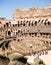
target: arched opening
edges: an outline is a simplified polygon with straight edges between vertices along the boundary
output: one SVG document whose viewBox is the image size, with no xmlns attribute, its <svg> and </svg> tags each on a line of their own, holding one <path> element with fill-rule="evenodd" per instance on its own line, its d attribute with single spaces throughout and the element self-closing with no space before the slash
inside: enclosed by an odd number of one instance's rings
<svg viewBox="0 0 51 65">
<path fill-rule="evenodd" d="M 6 26 L 9 27 L 9 23 L 6 23 Z"/>
<path fill-rule="evenodd" d="M 32 21 L 31 25 L 33 26 L 34 25 Z"/>
<path fill-rule="evenodd" d="M 19 28 L 20 26 L 20 22 L 19 20 L 17 25 L 18 25 Z"/>
<path fill-rule="evenodd" d="M 24 26 L 27 24 L 23 23 L 23 27 Z"/>
<path fill-rule="evenodd" d="M 20 24 L 21 27 L 23 25 L 23 21 L 21 21 Z"/>
<path fill-rule="evenodd" d="M 9 32 L 8 30 L 8 36 L 12 35 L 11 34 L 10 30 Z"/>
<path fill-rule="evenodd" d="M 37 25 L 37 21 L 35 21 L 35 25 Z"/>
<path fill-rule="evenodd" d="M 13 26 L 14 28 L 14 23 Z"/>
<path fill-rule="evenodd" d="M 51 45 L 51 42 L 50 43 Z"/>
<path fill-rule="evenodd" d="M 19 22 L 18 24 L 17 24 L 19 28 L 20 26 Z"/>
<path fill-rule="evenodd" d="M 45 19 L 45 21 L 48 21 L 48 19 Z"/>
<path fill-rule="evenodd" d="M 40 20 L 40 18 L 38 21 L 39 24 Z"/>
<path fill-rule="evenodd" d="M 4 25 L 4 29 L 6 26 L 7 25 Z"/>
<path fill-rule="evenodd" d="M 26 21 L 27 24 L 29 21 Z"/>
<path fill-rule="evenodd" d="M 14 25 L 17 26 L 17 24 Z"/>
<path fill-rule="evenodd" d="M 47 24 L 50 25 L 50 22 L 48 20 Z"/>
<path fill-rule="evenodd" d="M 44 22 L 44 25 L 46 25 L 46 22 Z"/>
<path fill-rule="evenodd" d="M 39 34 L 42 36 L 42 33 Z"/>
<path fill-rule="evenodd" d="M 30 22 L 29 21 L 28 26 L 30 26 Z"/>
</svg>

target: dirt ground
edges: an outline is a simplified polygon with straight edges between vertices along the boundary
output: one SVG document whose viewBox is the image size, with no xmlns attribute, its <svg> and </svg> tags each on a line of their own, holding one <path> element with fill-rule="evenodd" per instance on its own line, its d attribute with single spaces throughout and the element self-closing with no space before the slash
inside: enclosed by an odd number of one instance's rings
<svg viewBox="0 0 51 65">
<path fill-rule="evenodd" d="M 4 61 L 4 59 L 0 59 L 0 65 L 8 65 L 9 61 L 5 59 Z"/>
</svg>

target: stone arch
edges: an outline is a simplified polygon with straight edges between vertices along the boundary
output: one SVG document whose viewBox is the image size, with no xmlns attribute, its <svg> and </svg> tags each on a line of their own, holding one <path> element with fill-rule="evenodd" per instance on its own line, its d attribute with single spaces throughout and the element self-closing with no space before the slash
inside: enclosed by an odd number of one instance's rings
<svg viewBox="0 0 51 65">
<path fill-rule="evenodd" d="M 11 36 L 11 31 L 8 31 L 8 36 Z"/>
<path fill-rule="evenodd" d="M 33 20 L 31 24 L 33 26 L 34 25 Z"/>
<path fill-rule="evenodd" d="M 50 25 L 50 22 L 48 20 L 47 24 Z"/>
<path fill-rule="evenodd" d="M 6 26 L 9 27 L 9 23 L 6 23 Z"/>
<path fill-rule="evenodd" d="M 45 25 L 48 23 L 44 22 L 44 26 Z"/>
<path fill-rule="evenodd" d="M 47 24 L 48 19 L 45 19 L 44 24 L 44 25 L 48 25 Z"/>
<path fill-rule="evenodd" d="M 23 26 L 26 26 L 26 24 L 27 23 L 23 22 Z"/>
<path fill-rule="evenodd" d="M 35 25 L 37 25 L 37 21 L 35 21 Z"/>
<path fill-rule="evenodd" d="M 41 21 L 39 18 L 38 23 Z"/>
<path fill-rule="evenodd" d="M 30 22 L 29 21 L 28 26 L 30 26 Z"/>
</svg>

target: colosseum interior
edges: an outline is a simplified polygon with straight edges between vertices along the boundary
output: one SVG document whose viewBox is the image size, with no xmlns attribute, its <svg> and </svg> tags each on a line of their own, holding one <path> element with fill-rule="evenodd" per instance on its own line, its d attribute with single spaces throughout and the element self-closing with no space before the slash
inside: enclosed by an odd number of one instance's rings
<svg viewBox="0 0 51 65">
<path fill-rule="evenodd" d="M 49 53 L 47 52 L 51 50 L 51 10 L 49 6 L 45 7 L 42 7 L 44 8 L 39 7 L 25 8 L 26 9 L 21 8 L 23 9 L 19 8 L 21 9 L 16 9 L 12 17 L 13 17 L 12 20 L 8 20 L 5 18 L 0 18 L 0 54 L 1 60 L 2 62 L 1 61 L 2 65 L 5 61 L 5 60 L 7 61 L 5 65 L 41 65 L 41 64 L 43 65 L 47 64 L 42 61 L 40 62 L 39 56 L 43 55 L 47 55 Z M 33 59 L 31 63 L 31 61 L 29 61 L 28 57 L 30 56 L 34 56 L 35 57 L 33 62 Z M 3 58 L 3 62 L 2 60 Z M 39 64 L 37 64 L 38 62 Z"/>
</svg>

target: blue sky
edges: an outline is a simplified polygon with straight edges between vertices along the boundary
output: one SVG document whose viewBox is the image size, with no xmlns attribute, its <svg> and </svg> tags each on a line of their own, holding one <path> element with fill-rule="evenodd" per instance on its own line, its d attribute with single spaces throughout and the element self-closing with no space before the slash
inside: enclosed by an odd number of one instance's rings
<svg viewBox="0 0 51 65">
<path fill-rule="evenodd" d="M 51 4 L 51 0 L 0 0 L 0 17 L 6 17 L 7 19 L 11 19 L 14 12 L 16 8 L 28 8 L 36 6 L 43 6 L 41 7 Z"/>
</svg>

